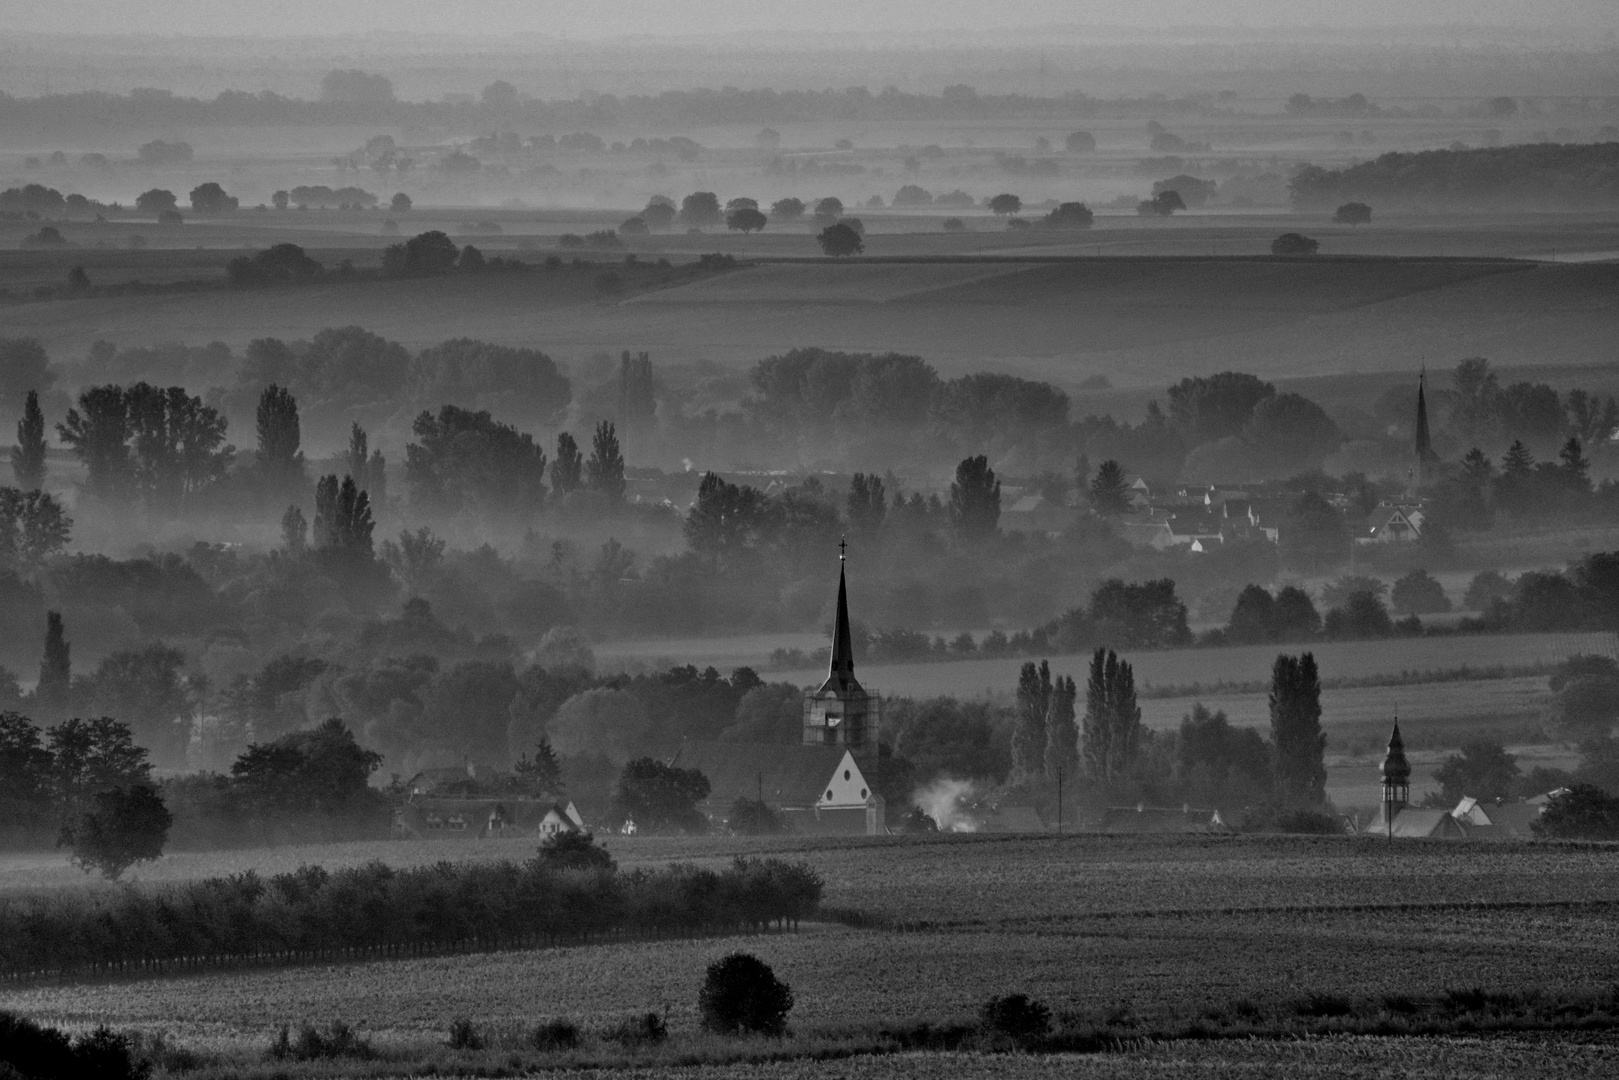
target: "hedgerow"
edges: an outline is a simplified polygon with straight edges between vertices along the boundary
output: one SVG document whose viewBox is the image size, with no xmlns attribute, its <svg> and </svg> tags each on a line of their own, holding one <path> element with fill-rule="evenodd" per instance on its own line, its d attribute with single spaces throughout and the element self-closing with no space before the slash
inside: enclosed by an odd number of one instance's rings
<svg viewBox="0 0 1619 1080">
<path fill-rule="evenodd" d="M 400 870 L 379 862 L 329 873 L 316 865 L 264 879 L 252 872 L 148 889 L 75 890 L 0 898 L 0 979 L 139 974 L 247 964 L 291 964 L 351 958 L 415 956 L 431 953 L 517 949 L 631 937 L 687 936 L 793 927 L 817 908 L 823 882 L 810 868 L 773 859 L 739 859 L 720 872 L 677 863 L 661 870 L 565 869 L 538 857 L 525 863 L 448 864 Z"/>
</svg>

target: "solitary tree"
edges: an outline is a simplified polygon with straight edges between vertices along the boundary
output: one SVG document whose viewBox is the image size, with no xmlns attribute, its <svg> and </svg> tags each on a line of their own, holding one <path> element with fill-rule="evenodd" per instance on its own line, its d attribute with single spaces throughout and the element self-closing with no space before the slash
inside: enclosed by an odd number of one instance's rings
<svg viewBox="0 0 1619 1080">
<path fill-rule="evenodd" d="M 390 211 L 397 214 L 407 213 L 412 209 L 413 203 L 410 197 L 402 191 L 394 195 L 390 202 Z"/>
<path fill-rule="evenodd" d="M 793 197 L 786 197 L 771 203 L 770 216 L 780 220 L 787 221 L 799 219 L 804 215 L 806 208 L 803 200 Z"/>
<path fill-rule="evenodd" d="M 817 236 L 817 242 L 826 256 L 841 257 L 863 253 L 863 239 L 859 232 L 846 223 L 838 222 L 823 229 Z"/>
<path fill-rule="evenodd" d="M 733 231 L 741 231 L 745 233 L 763 230 L 769 222 L 767 216 L 755 207 L 743 207 L 729 214 L 727 218 L 727 228 Z"/>
<path fill-rule="evenodd" d="M 1317 666 L 1312 653 L 1307 652 L 1299 656 L 1278 655 L 1274 664 L 1269 698 L 1272 738 L 1275 747 L 1278 794 L 1284 806 L 1295 808 L 1317 808 L 1324 802 L 1326 772 L 1324 762 L 1325 736 L 1321 729 L 1320 681 Z"/>
<path fill-rule="evenodd" d="M 236 197 L 228 195 L 217 182 L 206 182 L 193 189 L 189 196 L 191 206 L 194 211 L 205 214 L 224 214 L 238 209 L 239 201 Z"/>
<path fill-rule="evenodd" d="M 1342 205 L 1337 208 L 1332 219 L 1334 223 L 1356 225 L 1369 223 L 1372 219 L 1372 208 L 1365 203 L 1351 202 Z"/>
<path fill-rule="evenodd" d="M 552 489 L 557 496 L 564 496 L 581 486 L 584 468 L 584 459 L 571 433 L 564 431 L 558 434 L 555 457 L 551 469 Z"/>
<path fill-rule="evenodd" d="M 625 462 L 613 424 L 604 420 L 597 425 L 592 443 L 592 453 L 586 464 L 586 474 L 589 487 L 615 501 L 623 499 L 625 488 Z"/>
<path fill-rule="evenodd" d="M 28 390 L 22 418 L 17 425 L 17 443 L 10 453 L 14 477 L 19 488 L 25 492 L 42 489 L 46 473 L 46 454 L 45 425 L 36 390 Z"/>
<path fill-rule="evenodd" d="M 957 535 L 964 540 L 971 542 L 981 541 L 996 534 L 1000 512 L 1001 486 L 985 455 L 965 458 L 958 466 L 950 491 L 950 518 Z"/>
<path fill-rule="evenodd" d="M 723 1034 L 759 1034 L 778 1037 L 785 1033 L 787 1015 L 795 1002 L 791 989 L 777 978 L 770 966 L 749 954 L 737 952 L 708 965 L 698 1002 L 702 1025 L 707 1030 Z"/>
<path fill-rule="evenodd" d="M 1020 197 L 1014 194 L 1002 193 L 991 198 L 988 205 L 994 214 L 1001 216 L 1008 216 L 1016 214 L 1022 210 L 1022 203 Z"/>
<path fill-rule="evenodd" d="M 66 822 L 58 842 L 72 851 L 72 861 L 87 873 L 96 870 L 109 880 L 116 880 L 130 865 L 160 858 L 174 819 L 154 787 L 142 784 L 103 791 L 93 796 L 89 808 Z"/>
<path fill-rule="evenodd" d="M 1064 202 L 1047 214 L 1043 221 L 1047 227 L 1061 229 L 1090 229 L 1094 222 L 1094 214 L 1084 202 Z"/>
</svg>

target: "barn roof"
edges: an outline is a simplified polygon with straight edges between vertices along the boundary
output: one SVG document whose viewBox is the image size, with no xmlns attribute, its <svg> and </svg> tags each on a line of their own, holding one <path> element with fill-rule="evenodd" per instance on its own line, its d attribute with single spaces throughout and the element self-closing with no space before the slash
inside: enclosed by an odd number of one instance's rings
<svg viewBox="0 0 1619 1080">
<path fill-rule="evenodd" d="M 711 784 L 710 803 L 728 805 L 739 796 L 758 798 L 762 787 L 764 802 L 782 806 L 812 806 L 821 799 L 848 752 L 847 747 L 832 745 L 815 746 L 716 742 L 685 740 L 671 762 L 676 767 L 701 771 Z"/>
</svg>

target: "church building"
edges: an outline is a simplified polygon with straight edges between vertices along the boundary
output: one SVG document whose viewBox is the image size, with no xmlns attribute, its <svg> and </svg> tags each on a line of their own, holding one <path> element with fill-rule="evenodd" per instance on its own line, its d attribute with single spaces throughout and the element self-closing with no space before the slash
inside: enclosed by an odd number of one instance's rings
<svg viewBox="0 0 1619 1080">
<path fill-rule="evenodd" d="M 669 764 L 701 771 L 711 784 L 710 797 L 699 807 L 714 820 L 725 818 L 738 797 L 761 800 L 777 812 L 795 833 L 883 835 L 887 832 L 884 800 L 872 789 L 866 774 L 877 767 L 881 726 L 881 697 L 864 689 L 855 676 L 844 562 L 845 556 L 840 550 L 840 576 L 828 678 L 805 696 L 801 743 L 793 745 L 686 740 Z"/>
</svg>

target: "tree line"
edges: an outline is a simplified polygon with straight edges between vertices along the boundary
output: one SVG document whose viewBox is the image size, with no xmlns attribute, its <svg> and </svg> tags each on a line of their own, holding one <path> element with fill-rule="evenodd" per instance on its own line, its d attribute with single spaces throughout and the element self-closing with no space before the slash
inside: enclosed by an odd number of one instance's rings
<svg viewBox="0 0 1619 1080">
<path fill-rule="evenodd" d="M 608 939 L 705 935 L 793 926 L 816 909 L 822 893 L 821 879 L 806 867 L 777 860 L 740 859 L 718 871 L 682 865 L 624 875 L 584 844 L 566 841 L 544 847 L 526 863 L 447 864 L 402 870 L 379 863 L 329 872 L 315 865 L 265 879 L 250 871 L 232 877 L 117 891 L 78 890 L 0 898 L 0 976 L 15 980 L 88 975 L 149 975 L 253 964 L 329 963 L 339 959 L 414 956 L 451 952 L 527 949 Z"/>
</svg>

